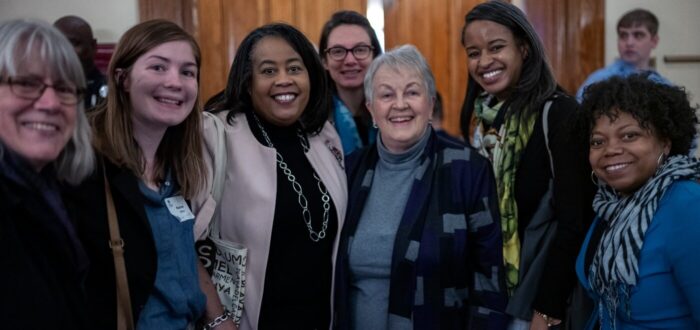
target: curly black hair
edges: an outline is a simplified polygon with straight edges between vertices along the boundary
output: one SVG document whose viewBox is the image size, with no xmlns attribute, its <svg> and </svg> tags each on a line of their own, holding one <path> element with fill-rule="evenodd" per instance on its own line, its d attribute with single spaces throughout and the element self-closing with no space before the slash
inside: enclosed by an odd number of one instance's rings
<svg viewBox="0 0 700 330">
<path fill-rule="evenodd" d="M 615 120 L 621 112 L 630 114 L 637 120 L 642 128 L 651 129 L 660 139 L 668 139 L 671 143 L 670 156 L 678 154 L 688 154 L 691 144 L 696 132 L 695 125 L 697 121 L 694 107 L 690 104 L 688 94 L 684 88 L 661 83 L 651 80 L 648 73 L 644 73 L 623 77 L 615 77 L 591 85 L 584 91 L 580 114 L 580 123 L 583 132 L 589 137 L 596 120 L 603 116 Z"/>
</svg>

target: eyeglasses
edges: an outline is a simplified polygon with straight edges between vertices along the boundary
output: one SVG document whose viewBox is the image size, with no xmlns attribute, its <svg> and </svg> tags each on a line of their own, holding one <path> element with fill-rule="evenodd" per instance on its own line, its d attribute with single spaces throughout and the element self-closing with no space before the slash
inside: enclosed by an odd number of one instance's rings
<svg viewBox="0 0 700 330">
<path fill-rule="evenodd" d="M 75 105 L 82 99 L 84 92 L 80 89 L 68 84 L 61 82 L 54 84 L 47 84 L 38 78 L 30 77 L 10 77 L 6 79 L 0 79 L 0 84 L 8 84 L 13 94 L 21 98 L 33 101 L 41 97 L 47 88 L 53 88 L 58 99 L 62 105 Z"/>
<path fill-rule="evenodd" d="M 352 52 L 353 56 L 358 60 L 362 60 L 368 58 L 372 52 L 374 47 L 367 45 L 358 45 L 350 49 L 338 46 L 329 48 L 325 51 L 330 57 L 331 59 L 339 61 L 344 60 L 349 52 Z"/>
</svg>

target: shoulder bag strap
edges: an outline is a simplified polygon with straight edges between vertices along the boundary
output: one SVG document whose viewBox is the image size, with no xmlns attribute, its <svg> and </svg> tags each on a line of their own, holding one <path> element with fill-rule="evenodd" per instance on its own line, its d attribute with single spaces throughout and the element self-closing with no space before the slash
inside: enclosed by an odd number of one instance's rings
<svg viewBox="0 0 700 330">
<path fill-rule="evenodd" d="M 549 139 L 548 118 L 550 109 L 553 102 L 551 99 L 546 101 L 544 107 L 542 116 L 543 124 L 543 128 L 545 143 L 548 153 L 551 172 L 553 179 L 555 174 L 554 168 L 553 159 L 549 143 Z"/>
<path fill-rule="evenodd" d="M 222 120 L 212 113 L 208 112 L 204 112 L 204 117 L 210 117 L 212 120 L 216 131 L 217 143 L 215 147 L 214 162 L 214 171 L 212 189 L 212 195 L 218 205 L 220 201 L 223 190 L 223 185 L 225 178 L 225 174 L 227 159 L 227 153 L 225 137 L 225 125 Z"/>
<path fill-rule="evenodd" d="M 103 175 L 106 199 L 108 220 L 110 236 L 109 245 L 113 253 L 115 269 L 117 305 L 117 330 L 133 330 L 134 328 L 131 304 L 124 258 L 124 241 L 120 236 L 117 216 L 109 183 L 106 176 L 106 171 L 103 163 Z"/>
<path fill-rule="evenodd" d="M 212 119 L 216 133 L 217 142 L 214 151 L 213 178 L 211 195 L 217 203 L 215 212 L 209 224 L 209 230 L 211 235 L 216 238 L 220 238 L 219 227 L 218 222 L 219 220 L 217 215 L 221 204 L 221 200 L 225 178 L 225 173 L 227 165 L 227 152 L 225 136 L 225 123 L 213 113 L 208 112 L 204 112 L 203 115 Z"/>
</svg>

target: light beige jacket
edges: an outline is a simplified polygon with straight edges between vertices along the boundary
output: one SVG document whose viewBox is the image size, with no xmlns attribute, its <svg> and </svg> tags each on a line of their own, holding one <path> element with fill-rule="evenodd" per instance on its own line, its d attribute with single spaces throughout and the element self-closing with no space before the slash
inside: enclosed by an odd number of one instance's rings
<svg viewBox="0 0 700 330">
<path fill-rule="evenodd" d="M 244 114 L 235 114 L 233 124 L 225 124 L 225 139 L 227 154 L 227 161 L 225 181 L 220 202 L 222 206 L 215 215 L 216 203 L 210 194 L 213 175 L 214 153 L 217 137 L 212 118 L 204 117 L 205 161 L 208 167 L 207 188 L 201 196 L 192 201 L 192 208 L 196 215 L 195 232 L 195 239 L 204 239 L 208 233 L 207 229 L 211 216 L 221 216 L 220 231 L 223 239 L 240 244 L 248 248 L 246 283 L 243 313 L 239 330 L 257 329 L 261 305 L 275 209 L 277 174 L 276 151 L 259 143 L 252 133 Z M 342 164 L 342 147 L 338 134 L 330 123 L 326 122 L 319 135 L 309 136 L 310 151 L 306 153 L 306 157 L 325 185 L 337 211 L 338 231 L 335 236 L 333 251 L 333 262 L 335 274 L 335 257 L 347 207 L 347 188 L 346 177 Z M 216 115 L 225 123 L 227 112 L 221 112 Z M 332 307 L 332 296 L 329 302 Z"/>
</svg>

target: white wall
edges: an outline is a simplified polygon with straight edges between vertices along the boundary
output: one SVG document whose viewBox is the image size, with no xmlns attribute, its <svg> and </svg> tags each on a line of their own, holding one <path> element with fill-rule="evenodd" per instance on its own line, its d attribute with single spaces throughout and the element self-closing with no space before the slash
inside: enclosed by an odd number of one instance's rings
<svg viewBox="0 0 700 330">
<path fill-rule="evenodd" d="M 138 5 L 137 0 L 0 0 L 0 21 L 18 18 L 28 18 L 41 19 L 51 23 L 64 15 L 77 15 L 89 22 L 99 43 L 117 42 L 120 36 L 129 28 L 138 22 Z"/>
<path fill-rule="evenodd" d="M 657 71 L 676 85 L 683 86 L 693 95 L 693 104 L 700 103 L 700 63 L 664 63 L 663 59 L 664 55 L 700 55 L 700 22 L 697 18 L 700 13 L 700 0 L 606 0 L 605 9 L 605 50 L 606 64 L 610 64 L 618 55 L 617 46 L 616 24 L 619 18 L 626 12 L 635 8 L 644 8 L 654 13 L 660 21 L 659 34 L 659 44 L 653 54 L 656 58 Z"/>
</svg>

